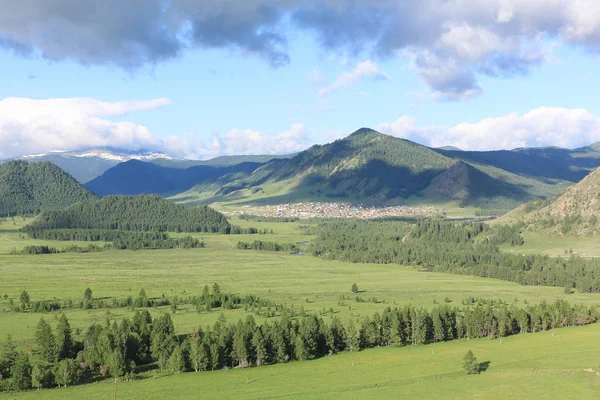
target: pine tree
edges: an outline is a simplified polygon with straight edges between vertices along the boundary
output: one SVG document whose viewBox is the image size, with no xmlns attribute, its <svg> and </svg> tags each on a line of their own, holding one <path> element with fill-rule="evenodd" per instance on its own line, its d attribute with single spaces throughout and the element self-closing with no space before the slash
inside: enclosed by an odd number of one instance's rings
<svg viewBox="0 0 600 400">
<path fill-rule="evenodd" d="M 153 358 L 158 361 L 161 368 L 165 368 L 167 364 L 172 352 L 176 345 L 176 341 L 174 333 L 174 326 L 171 318 L 169 314 L 163 314 L 161 317 L 156 319 L 152 325 L 151 344 L 150 348 Z"/>
<path fill-rule="evenodd" d="M 56 330 L 56 335 L 57 355 L 59 360 L 66 358 L 71 358 L 73 351 L 73 343 L 71 327 L 65 314 L 61 314 L 58 323 Z"/>
<path fill-rule="evenodd" d="M 44 359 L 49 362 L 54 362 L 56 355 L 56 345 L 55 338 L 52 332 L 50 325 L 42 317 L 37 325 L 36 334 L 36 341 L 39 348 L 41 354 Z"/>
<path fill-rule="evenodd" d="M 84 296 L 84 300 L 91 301 L 92 301 L 93 297 L 92 295 L 92 291 L 89 287 L 85 289 Z"/>
<path fill-rule="evenodd" d="M 44 388 L 50 388 L 53 382 L 53 378 L 51 372 L 49 368 L 40 364 L 35 364 L 32 369 L 31 376 L 32 383 L 32 387 L 39 389 Z"/>
<path fill-rule="evenodd" d="M 360 335 L 354 324 L 353 320 L 351 319 L 348 324 L 346 328 L 346 336 L 345 341 L 347 350 L 352 352 L 360 350 Z"/>
<path fill-rule="evenodd" d="M 29 308 L 30 304 L 30 297 L 28 293 L 24 290 L 23 290 L 20 295 L 20 299 L 21 307 L 22 309 L 26 309 Z"/>
<path fill-rule="evenodd" d="M 32 369 L 30 364 L 28 355 L 24 352 L 17 352 L 15 358 L 14 364 L 11 370 L 12 377 L 14 386 L 19 390 L 23 390 L 31 388 L 32 385 L 31 372 Z"/>
<path fill-rule="evenodd" d="M 352 293 L 356 293 L 355 294 L 359 293 L 359 289 L 356 283 L 353 283 L 352 287 L 351 288 Z"/>
<path fill-rule="evenodd" d="M 6 341 L 3 345 L 2 350 L 0 354 L 0 373 L 5 379 L 11 375 L 11 370 L 14 364 L 16 355 L 15 350 L 15 346 L 12 340 L 12 336 L 8 333 Z"/>
<path fill-rule="evenodd" d="M 467 373 L 468 374 L 474 374 L 478 373 L 479 366 L 476 358 L 471 350 L 469 350 L 466 354 L 463 359 L 463 367 Z"/>
<path fill-rule="evenodd" d="M 120 350 L 121 349 L 116 348 L 109 354 L 106 360 L 106 363 L 110 374 L 116 382 L 118 378 L 124 375 L 126 371 L 126 367 L 125 362 L 123 355 Z"/>
<path fill-rule="evenodd" d="M 258 328 L 254 334 L 252 340 L 252 346 L 254 347 L 255 353 L 256 365 L 259 366 L 263 365 L 266 361 L 267 357 L 267 348 L 266 341 L 262 333 L 262 329 Z"/>
</svg>

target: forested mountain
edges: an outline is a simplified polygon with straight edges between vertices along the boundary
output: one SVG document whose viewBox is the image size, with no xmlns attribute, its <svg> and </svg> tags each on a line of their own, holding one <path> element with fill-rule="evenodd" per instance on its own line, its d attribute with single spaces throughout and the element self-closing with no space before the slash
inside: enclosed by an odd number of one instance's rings
<svg viewBox="0 0 600 400">
<path fill-rule="evenodd" d="M 131 160 L 111 168 L 99 177 L 86 184 L 87 188 L 96 194 L 101 196 L 115 194 L 129 195 L 146 194 L 175 194 L 188 190 L 194 186 L 200 184 L 213 183 L 220 179 L 227 181 L 243 178 L 258 168 L 260 163 L 245 162 L 224 167 L 218 167 L 206 165 L 201 165 L 183 169 L 166 167 L 136 160 Z"/>
<path fill-rule="evenodd" d="M 10 161 L 0 166 L 0 216 L 10 216 L 37 213 L 41 211 L 62 209 L 75 203 L 95 198 L 92 194 L 71 176 L 50 162 L 30 163 L 23 161 Z"/>
<path fill-rule="evenodd" d="M 550 182 L 545 178 L 523 177 L 485 162 L 485 158 L 474 157 L 470 160 L 461 158 L 462 151 L 435 150 L 410 141 L 382 134 L 364 127 L 345 138 L 326 145 L 316 145 L 287 160 L 274 160 L 262 166 L 245 178 L 231 182 L 217 190 L 213 195 L 222 196 L 237 191 L 250 201 L 257 199 L 273 203 L 298 200 L 351 201 L 375 204 L 395 204 L 410 201 L 442 202 L 459 201 L 465 205 L 471 205 L 509 208 L 528 200 L 544 198 L 557 192 L 566 185 L 560 186 L 564 181 L 555 179 Z M 561 176 L 576 179 L 585 175 L 585 170 L 577 174 Z M 208 188 L 196 188 L 203 191 Z"/>
<path fill-rule="evenodd" d="M 94 199 L 79 203 L 62 210 L 44 212 L 24 230 L 30 231 L 55 229 L 90 229 L 107 230 L 177 232 L 228 232 L 230 227 L 225 217 L 220 213 L 206 206 L 192 207 L 183 207 L 155 195 L 143 195 L 134 197 L 118 196 L 109 196 L 99 199 Z"/>
<path fill-rule="evenodd" d="M 600 233 L 600 228 L 598 221 L 600 214 L 600 168 L 592 172 L 581 181 L 557 196 L 549 200 L 526 204 L 507 214 L 504 218 L 508 220 L 519 220 L 526 229 L 534 231 L 545 231 L 552 234 L 562 234 L 573 233 L 577 235 L 595 235 Z"/>
</svg>

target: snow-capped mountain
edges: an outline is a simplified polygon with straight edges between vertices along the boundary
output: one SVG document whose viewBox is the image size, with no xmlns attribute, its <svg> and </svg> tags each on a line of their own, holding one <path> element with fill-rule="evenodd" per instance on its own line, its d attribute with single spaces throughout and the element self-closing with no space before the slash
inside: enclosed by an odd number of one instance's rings
<svg viewBox="0 0 600 400">
<path fill-rule="evenodd" d="M 66 171 L 83 184 L 101 175 L 107 170 L 120 163 L 135 159 L 150 162 L 161 160 L 174 161 L 183 161 L 183 160 L 165 153 L 147 150 L 129 150 L 106 147 L 75 151 L 63 150 L 55 150 L 44 153 L 25 155 L 15 158 L 33 162 L 49 161 L 53 163 Z"/>
</svg>

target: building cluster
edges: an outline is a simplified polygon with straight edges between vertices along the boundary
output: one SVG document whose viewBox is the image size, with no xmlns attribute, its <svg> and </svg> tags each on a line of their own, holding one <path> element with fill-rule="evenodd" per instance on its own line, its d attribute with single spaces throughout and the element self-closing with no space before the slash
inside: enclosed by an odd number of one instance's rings
<svg viewBox="0 0 600 400">
<path fill-rule="evenodd" d="M 380 207 L 368 207 L 361 204 L 355 205 L 340 203 L 302 202 L 298 203 L 275 205 L 269 205 L 261 207 L 245 207 L 244 210 L 228 213 L 231 215 L 253 215 L 267 217 L 294 218 L 306 219 L 315 218 L 347 218 L 372 219 L 386 217 L 403 217 L 433 215 L 441 211 L 433 206 L 402 206 Z"/>
</svg>

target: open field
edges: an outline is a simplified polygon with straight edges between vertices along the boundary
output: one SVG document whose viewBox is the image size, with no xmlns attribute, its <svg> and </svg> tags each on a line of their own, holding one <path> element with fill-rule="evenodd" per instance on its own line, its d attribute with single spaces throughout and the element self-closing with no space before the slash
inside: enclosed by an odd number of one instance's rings
<svg viewBox="0 0 600 400">
<path fill-rule="evenodd" d="M 0 255 L 0 296 L 8 295 L 8 299 L 0 298 L 0 310 L 7 309 L 10 297 L 17 301 L 21 291 L 26 289 L 32 300 L 69 299 L 80 301 L 86 288 L 91 287 L 95 298 L 104 298 L 109 302 L 114 297 L 120 299 L 136 296 L 143 287 L 149 297 L 198 295 L 204 286 L 218 282 L 223 291 L 241 294 L 253 294 L 280 304 L 292 305 L 297 309 L 303 308 L 308 312 L 327 311 L 324 318 L 330 318 L 329 308 L 343 320 L 353 317 L 363 317 L 381 311 L 388 306 L 411 304 L 430 308 L 449 299 L 452 305 L 459 305 L 467 297 L 500 299 L 520 306 L 559 299 L 566 299 L 572 303 L 600 304 L 600 294 L 564 294 L 562 288 L 552 287 L 524 286 L 500 280 L 419 271 L 414 268 L 395 265 L 365 264 L 322 260 L 307 254 L 302 256 L 273 252 L 236 250 L 235 245 L 238 241 L 271 240 L 286 243 L 309 242 L 313 237 L 302 235 L 298 223 L 271 223 L 237 220 L 240 225 L 275 230 L 273 235 L 225 235 L 195 234 L 206 242 L 208 248 L 189 250 L 122 251 L 80 254 L 71 253 L 44 255 Z M 12 332 L 14 338 L 22 338 L 22 345 L 32 345 L 33 329 L 43 314 L 1 312 L 3 322 L 0 326 L 0 339 Z M 184 334 L 201 325 L 212 324 L 219 315 L 219 310 L 198 314 L 192 306 L 182 306 L 173 317 L 178 333 Z M 85 310 L 75 309 L 65 311 L 73 327 L 86 328 L 91 322 L 105 320 L 106 310 Z M 224 312 L 228 320 L 235 321 L 246 314 L 242 309 Z M 119 319 L 134 312 L 124 309 L 111 309 L 111 317 Z M 357 302 L 350 288 L 354 282 L 359 286 L 364 302 Z M 155 315 L 166 309 L 153 310 Z M 340 296 L 347 297 L 341 304 Z M 39 244 L 47 241 L 31 241 Z"/>
<path fill-rule="evenodd" d="M 552 256 L 570 256 L 565 251 L 573 250 L 573 254 L 585 257 L 600 257 L 600 241 L 597 237 L 589 236 L 588 237 L 569 235 L 562 236 L 554 235 L 550 235 L 543 232 L 539 233 L 524 232 L 523 236 L 525 240 L 525 245 L 517 247 L 501 246 L 504 251 L 520 254 L 546 254 Z"/>
<path fill-rule="evenodd" d="M 346 353 L 317 360 L 254 368 L 250 372 L 251 384 L 246 384 L 247 370 L 234 369 L 226 371 L 187 373 L 118 384 L 118 398 L 133 398 L 156 399 L 173 398 L 175 392 L 178 399 L 217 398 L 227 399 L 236 398 L 255 399 L 292 398 L 324 399 L 335 398 L 362 399 L 397 398 L 474 399 L 496 399 L 519 398 L 544 399 L 596 399 L 600 397 L 600 377 L 595 374 L 599 367 L 600 353 L 600 325 L 596 324 L 591 326 L 561 329 L 556 331 L 512 336 L 503 339 L 502 344 L 496 339 L 463 340 L 432 345 L 373 349 L 355 353 Z M 3 398 L 26 399 L 32 398 L 55 399 L 85 398 L 104 399 L 114 398 L 114 385 L 110 380 L 99 383 L 73 387 L 15 394 L 5 394 Z M 486 371 L 478 375 L 465 375 L 461 365 L 463 356 L 471 348 L 479 361 L 488 365 Z"/>
</svg>

